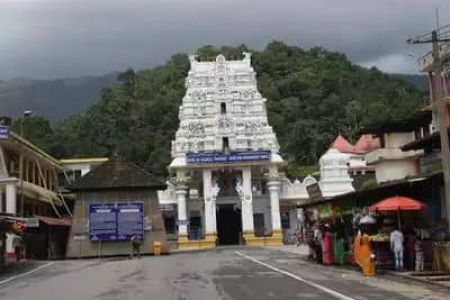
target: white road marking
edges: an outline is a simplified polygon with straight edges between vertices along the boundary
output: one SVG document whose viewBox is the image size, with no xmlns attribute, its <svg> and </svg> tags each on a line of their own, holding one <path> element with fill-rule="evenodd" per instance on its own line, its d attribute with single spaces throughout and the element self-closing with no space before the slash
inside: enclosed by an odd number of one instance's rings
<svg viewBox="0 0 450 300">
<path fill-rule="evenodd" d="M 7 279 L 0 281 L 0 285 L 1 285 L 19 278 L 32 274 L 38 271 L 48 267 L 54 264 L 54 262 L 50 262 L 48 263 L 40 266 L 35 268 L 35 269 L 29 271 L 15 276 L 10 277 Z"/>
<path fill-rule="evenodd" d="M 247 259 L 264 266 L 272 270 L 292 278 L 296 280 L 306 284 L 314 287 L 336 298 L 336 299 L 345 300 L 357 300 L 355 299 L 345 295 L 338 292 L 330 289 L 326 287 L 313 282 L 302 278 L 296 275 L 286 271 L 282 270 L 259 260 L 250 256 L 248 256 L 238 251 L 233 252 L 242 257 Z"/>
</svg>

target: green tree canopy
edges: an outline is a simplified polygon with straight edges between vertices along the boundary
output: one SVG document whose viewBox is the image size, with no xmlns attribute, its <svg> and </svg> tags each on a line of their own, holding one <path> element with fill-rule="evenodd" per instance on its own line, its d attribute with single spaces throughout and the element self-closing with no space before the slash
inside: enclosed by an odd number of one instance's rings
<svg viewBox="0 0 450 300">
<path fill-rule="evenodd" d="M 252 51 L 252 63 L 257 75 L 259 90 L 267 100 L 267 108 L 270 123 L 277 134 L 283 156 L 291 165 L 289 169 L 292 176 L 302 176 L 305 169 L 300 166 L 314 166 L 335 137 L 340 133 L 355 141 L 362 126 L 382 115 L 388 118 L 404 116 L 418 108 L 421 104 L 422 92 L 401 78 L 384 74 L 375 68 L 367 69 L 351 63 L 345 55 L 320 48 L 304 49 L 274 41 L 261 51 Z M 107 156 L 118 153 L 158 174 L 166 174 L 166 168 L 170 161 L 171 142 L 178 127 L 178 109 L 185 92 L 184 82 L 189 68 L 189 60 L 186 54 L 176 54 L 164 65 L 140 71 L 130 69 L 119 75 L 119 85 L 104 90 L 100 99 L 85 112 L 73 115 L 55 126 L 53 130 L 44 124 L 38 126 L 42 131 L 36 132 L 36 142 L 43 145 L 37 136 L 47 136 L 47 132 L 53 132 L 52 153 L 57 156 Z M 213 60 L 221 52 L 228 59 L 242 59 L 242 51 L 249 51 L 245 44 L 235 47 L 222 47 L 206 46 L 197 50 L 198 60 Z"/>
</svg>

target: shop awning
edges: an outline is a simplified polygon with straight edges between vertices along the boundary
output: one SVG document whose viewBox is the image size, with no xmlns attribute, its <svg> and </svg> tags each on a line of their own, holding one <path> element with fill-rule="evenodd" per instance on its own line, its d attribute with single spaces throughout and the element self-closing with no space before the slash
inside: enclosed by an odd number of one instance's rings
<svg viewBox="0 0 450 300">
<path fill-rule="evenodd" d="M 67 218 L 63 218 L 61 219 L 48 217 L 42 216 L 35 216 L 35 218 L 49 226 L 64 226 L 68 227 L 72 226 L 72 219 Z"/>
<path fill-rule="evenodd" d="M 369 210 L 374 211 L 402 211 L 407 210 L 414 211 L 418 211 L 427 209 L 427 205 L 421 202 L 411 198 L 399 196 L 394 196 L 396 197 L 391 197 L 383 200 L 369 207 Z"/>
</svg>

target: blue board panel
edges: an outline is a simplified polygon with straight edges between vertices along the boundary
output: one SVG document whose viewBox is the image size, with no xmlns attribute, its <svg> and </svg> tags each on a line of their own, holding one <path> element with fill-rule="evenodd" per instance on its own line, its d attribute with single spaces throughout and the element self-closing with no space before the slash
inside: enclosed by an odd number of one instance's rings
<svg viewBox="0 0 450 300">
<path fill-rule="evenodd" d="M 254 161 L 263 161 L 270 160 L 271 156 L 271 151 L 248 151 L 244 152 L 218 153 L 214 152 L 210 153 L 205 152 L 195 153 L 187 153 L 187 164 L 199 164 L 222 163 L 247 162 Z"/>
<path fill-rule="evenodd" d="M 90 204 L 89 213 L 89 224 L 90 240 L 117 240 L 117 215 L 115 205 L 114 203 L 94 203 Z"/>
<path fill-rule="evenodd" d="M 10 133 L 10 127 L 8 126 L 1 126 L 0 124 L 0 139 L 9 139 Z"/>
<path fill-rule="evenodd" d="M 117 240 L 129 240 L 132 236 L 136 235 L 143 239 L 144 237 L 144 202 L 119 202 L 117 208 Z"/>
<path fill-rule="evenodd" d="M 133 202 L 121 201 L 119 202 L 114 202 L 92 203 L 89 208 L 89 222 L 90 240 L 94 241 L 99 240 L 106 241 L 125 240 L 129 240 L 132 236 L 136 235 L 143 239 L 144 237 L 144 202 Z"/>
</svg>

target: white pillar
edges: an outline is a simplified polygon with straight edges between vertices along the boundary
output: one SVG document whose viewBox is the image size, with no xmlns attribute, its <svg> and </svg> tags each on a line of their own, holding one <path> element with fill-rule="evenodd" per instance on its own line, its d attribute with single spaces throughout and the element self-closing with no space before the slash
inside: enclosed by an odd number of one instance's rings
<svg viewBox="0 0 450 300">
<path fill-rule="evenodd" d="M 270 195 L 271 216 L 272 218 L 272 231 L 275 232 L 281 232 L 281 224 L 279 206 L 279 198 L 280 186 L 280 182 L 276 180 L 273 180 L 268 182 L 268 187 Z"/>
<path fill-rule="evenodd" d="M 246 168 L 243 168 L 242 171 L 243 180 L 242 185 L 242 223 L 244 236 L 247 234 L 253 235 L 254 233 L 253 209 L 253 205 L 251 181 L 251 168 L 250 167 Z"/>
<path fill-rule="evenodd" d="M 175 190 L 177 200 L 178 214 L 178 233 L 180 237 L 186 237 L 187 239 L 188 232 L 187 228 L 188 224 L 187 215 L 187 209 L 186 202 L 187 188 L 186 186 L 181 184 L 181 185 L 176 186 L 176 192 Z"/>
<path fill-rule="evenodd" d="M 8 182 L 6 185 L 6 210 L 5 208 L 6 213 L 14 215 L 18 214 L 17 213 L 17 209 L 16 188 L 16 181 L 12 181 L 14 182 Z M 6 245 L 6 256 L 9 258 L 15 258 L 15 253 L 13 245 L 13 241 L 16 236 L 15 234 L 7 234 Z"/>
<path fill-rule="evenodd" d="M 281 234 L 281 225 L 279 205 L 280 183 L 279 179 L 278 168 L 275 166 L 269 166 L 269 179 L 267 184 L 269 192 L 270 204 L 271 208 L 272 228 L 273 234 Z"/>
<path fill-rule="evenodd" d="M 212 177 L 212 171 L 209 169 L 205 169 L 203 172 L 203 193 L 205 205 L 205 234 L 207 238 L 210 237 L 215 238 L 217 230 L 216 223 L 216 200 L 213 194 Z"/>
<path fill-rule="evenodd" d="M 15 215 L 17 214 L 17 208 L 16 189 L 16 182 L 8 182 L 6 185 L 6 213 L 12 214 Z"/>
</svg>

